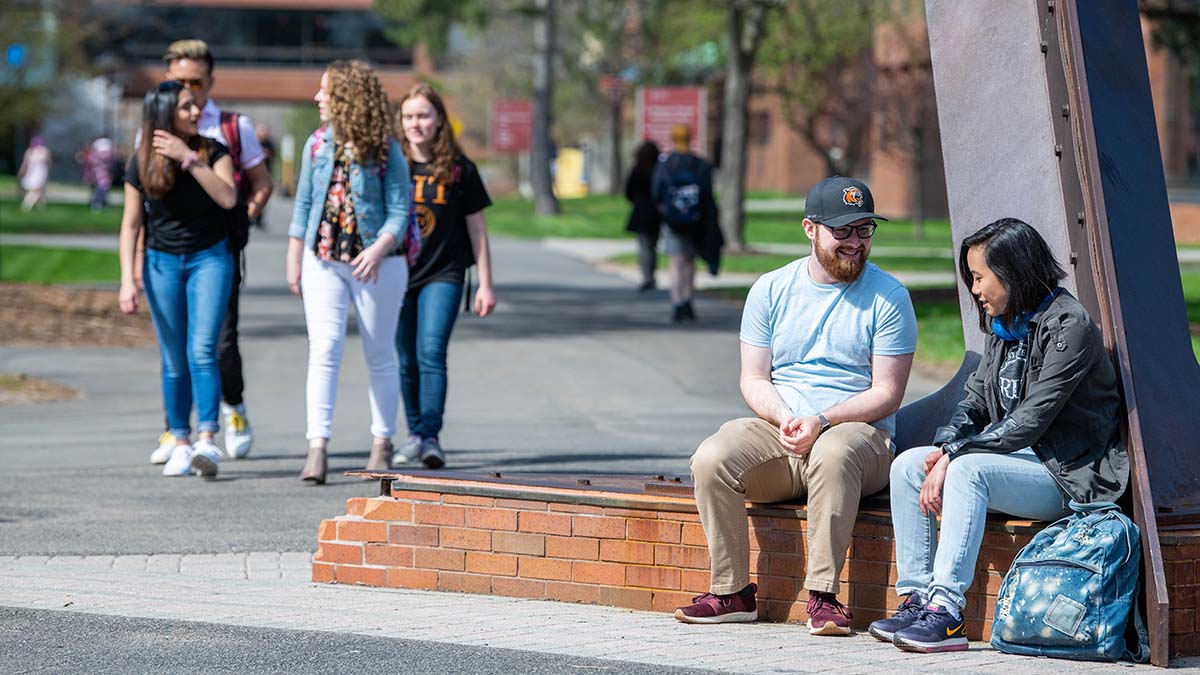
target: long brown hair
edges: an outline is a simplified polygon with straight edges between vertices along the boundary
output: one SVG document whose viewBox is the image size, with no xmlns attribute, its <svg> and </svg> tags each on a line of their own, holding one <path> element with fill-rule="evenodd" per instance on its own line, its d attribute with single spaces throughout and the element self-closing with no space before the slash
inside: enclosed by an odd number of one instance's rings
<svg viewBox="0 0 1200 675">
<path fill-rule="evenodd" d="M 180 164 L 155 151 L 153 145 L 154 132 L 159 129 L 175 134 L 174 125 L 180 96 L 184 86 L 175 81 L 166 81 L 147 92 L 144 98 L 141 127 L 141 141 L 138 151 L 138 175 L 143 189 L 149 197 L 159 199 L 174 187 Z M 190 148 L 197 151 L 201 160 L 207 163 L 210 155 L 210 144 L 202 137 L 198 135 L 184 140 Z"/>
<path fill-rule="evenodd" d="M 348 144 L 355 162 L 363 164 L 371 158 L 380 164 L 387 161 L 388 140 L 392 134 L 390 109 L 387 95 L 374 71 L 366 62 L 359 60 L 339 60 L 332 62 L 328 68 L 327 92 L 335 146 L 340 151 L 346 149 Z"/>
<path fill-rule="evenodd" d="M 453 182 L 455 164 L 462 151 L 455 138 L 442 97 L 428 84 L 420 83 L 413 86 L 400 102 L 396 122 L 406 157 L 411 160 L 412 156 L 410 144 L 402 129 L 401 114 L 403 103 L 417 97 L 425 98 L 435 109 L 441 121 L 431 145 L 431 160 L 433 177 L 438 183 L 447 185 Z"/>
</svg>

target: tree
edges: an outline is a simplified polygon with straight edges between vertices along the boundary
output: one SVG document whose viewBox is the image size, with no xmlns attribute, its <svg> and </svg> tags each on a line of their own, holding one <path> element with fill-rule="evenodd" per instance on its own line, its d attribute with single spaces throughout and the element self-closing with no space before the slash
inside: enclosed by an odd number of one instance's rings
<svg viewBox="0 0 1200 675">
<path fill-rule="evenodd" d="M 874 89 L 875 70 L 871 45 L 880 5 L 869 0 L 846 0 L 839 2 L 816 0 L 793 0 L 779 16 L 763 61 L 771 89 L 782 99 L 785 122 L 825 158 L 827 175 L 852 175 L 862 173 L 867 167 L 873 107 L 876 103 Z"/>
<path fill-rule="evenodd" d="M 874 96 L 875 127 L 879 149 L 907 157 L 909 162 L 909 211 L 915 238 L 924 237 L 925 192 L 922 178 L 925 174 L 927 141 L 931 134 L 937 134 L 936 108 L 927 29 L 920 2 L 910 1 L 894 3 L 892 12 L 875 33 L 876 78 Z"/>
<path fill-rule="evenodd" d="M 539 214 L 554 214 L 559 212 L 559 204 L 553 192 L 549 164 L 552 145 L 554 70 L 556 55 L 555 24 L 556 0 L 534 0 L 532 6 L 516 1 L 458 0 L 454 2 L 442 2 L 438 0 L 376 0 L 374 8 L 377 13 L 397 23 L 391 32 L 406 44 L 422 43 L 435 56 L 442 54 L 447 46 L 446 38 L 451 27 L 457 25 L 484 27 L 498 14 L 520 14 L 533 19 L 533 38 L 536 54 L 532 65 L 534 96 L 533 141 L 531 181 L 535 196 L 535 212 Z"/>
<path fill-rule="evenodd" d="M 748 104 L 751 89 L 755 57 L 763 36 L 768 12 L 775 3 L 749 0 L 729 3 L 726 14 L 726 72 L 724 89 L 722 123 L 721 165 L 718 182 L 720 222 L 728 246 L 732 251 L 745 250 L 744 221 L 744 202 L 747 156 Z"/>
</svg>

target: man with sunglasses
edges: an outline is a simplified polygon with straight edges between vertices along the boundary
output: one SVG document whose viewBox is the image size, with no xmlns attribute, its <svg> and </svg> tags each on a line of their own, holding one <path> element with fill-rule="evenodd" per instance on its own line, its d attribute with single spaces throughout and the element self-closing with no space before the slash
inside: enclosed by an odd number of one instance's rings
<svg viewBox="0 0 1200 675">
<path fill-rule="evenodd" d="M 234 161 L 240 199 L 245 205 L 250 222 L 259 217 L 272 192 L 272 181 L 264 161 L 265 155 L 255 132 L 255 125 L 247 116 L 234 113 L 223 113 L 209 97 L 214 80 L 213 75 L 214 60 L 208 45 L 201 40 L 189 39 L 170 43 L 163 59 L 167 65 L 166 79 L 177 81 L 189 89 L 202 112 L 198 123 L 200 135 L 216 140 L 227 146 Z M 224 322 L 220 331 L 218 346 L 218 362 L 222 387 L 222 409 L 225 432 L 225 453 L 232 458 L 245 457 L 251 450 L 253 434 L 246 414 L 242 363 L 238 342 L 238 311 L 243 268 L 242 256 L 238 251 L 235 262 L 235 277 Z M 152 463 L 165 463 L 170 451 L 163 452 L 165 446 L 173 443 L 165 433 L 160 439 L 160 446 L 151 456 Z"/>
<path fill-rule="evenodd" d="M 916 319 L 908 292 L 899 281 L 868 261 L 877 216 L 869 188 L 860 181 L 836 176 L 819 182 L 808 195 L 803 226 L 813 253 L 761 277 L 749 292 L 742 317 L 740 389 L 755 417 L 730 420 L 699 446 L 691 460 L 696 502 L 709 547 L 711 570 L 710 590 L 675 612 L 676 619 L 690 623 L 719 623 L 757 620 L 756 585 L 749 582 L 750 545 L 746 501 L 765 503 L 807 498 L 807 556 L 784 557 L 770 552 L 771 574 L 792 575 L 785 560 L 806 561 L 807 610 L 810 632 L 817 635 L 849 635 L 851 613 L 836 597 L 860 499 L 885 488 L 893 455 L 894 414 L 901 404 L 916 346 Z"/>
</svg>

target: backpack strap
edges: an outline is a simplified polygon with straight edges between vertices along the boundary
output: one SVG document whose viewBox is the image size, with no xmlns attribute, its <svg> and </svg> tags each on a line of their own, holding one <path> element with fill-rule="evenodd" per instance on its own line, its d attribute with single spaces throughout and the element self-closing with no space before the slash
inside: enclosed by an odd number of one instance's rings
<svg viewBox="0 0 1200 675">
<path fill-rule="evenodd" d="M 220 111 L 220 128 L 225 138 L 229 143 L 229 152 L 234 165 L 235 180 L 240 186 L 241 178 L 241 146 L 240 142 L 239 117 L 237 113 L 226 111 Z"/>
</svg>

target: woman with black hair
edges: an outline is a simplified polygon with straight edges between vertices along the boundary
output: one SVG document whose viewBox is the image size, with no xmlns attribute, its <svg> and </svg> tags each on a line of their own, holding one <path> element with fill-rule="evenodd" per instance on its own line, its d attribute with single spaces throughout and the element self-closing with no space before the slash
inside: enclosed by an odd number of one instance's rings
<svg viewBox="0 0 1200 675">
<path fill-rule="evenodd" d="M 169 431 L 176 441 L 156 450 L 150 461 L 164 464 L 163 476 L 216 475 L 219 453 L 212 439 L 219 427 L 220 377 L 216 360 L 217 340 L 232 285 L 234 264 L 227 240 L 225 211 L 236 204 L 232 162 L 224 145 L 198 135 L 200 112 L 189 90 L 176 81 L 164 82 L 146 94 L 143 105 L 140 147 L 126 170 L 125 201 L 119 241 L 121 273 L 119 303 L 122 313 L 136 313 L 139 290 L 134 270 L 137 242 L 143 226 L 146 231 L 142 281 L 160 347 L 162 387 Z M 190 418 L 193 401 L 197 410 L 199 437 L 194 446 L 190 442 Z"/>
<path fill-rule="evenodd" d="M 635 155 L 635 164 L 628 177 L 625 186 L 625 196 L 632 206 L 625 230 L 637 236 L 639 248 L 638 259 L 643 278 L 639 291 L 647 291 L 655 289 L 655 272 L 657 261 L 657 249 L 662 219 L 651 195 L 651 183 L 660 153 L 659 147 L 652 141 L 647 140 L 638 146 Z"/>
<path fill-rule="evenodd" d="M 1097 326 L 1077 300 L 1058 283 L 1066 276 L 1042 237 L 1029 224 L 1008 217 L 992 223 L 963 240 L 959 255 L 960 275 L 976 299 L 980 329 L 987 333 L 983 356 L 949 422 L 936 431 L 933 445 L 911 449 L 899 455 L 891 466 L 890 491 L 897 550 L 897 594 L 905 598 L 893 617 L 871 623 L 870 633 L 907 651 L 936 652 L 966 650 L 968 646 L 962 616 L 966 592 L 972 583 L 988 510 L 1036 520 L 1054 520 L 1069 514 L 1069 499 L 1081 503 L 1116 501 L 1128 482 L 1128 459 L 1118 433 L 1120 401 L 1115 370 Z"/>
</svg>

